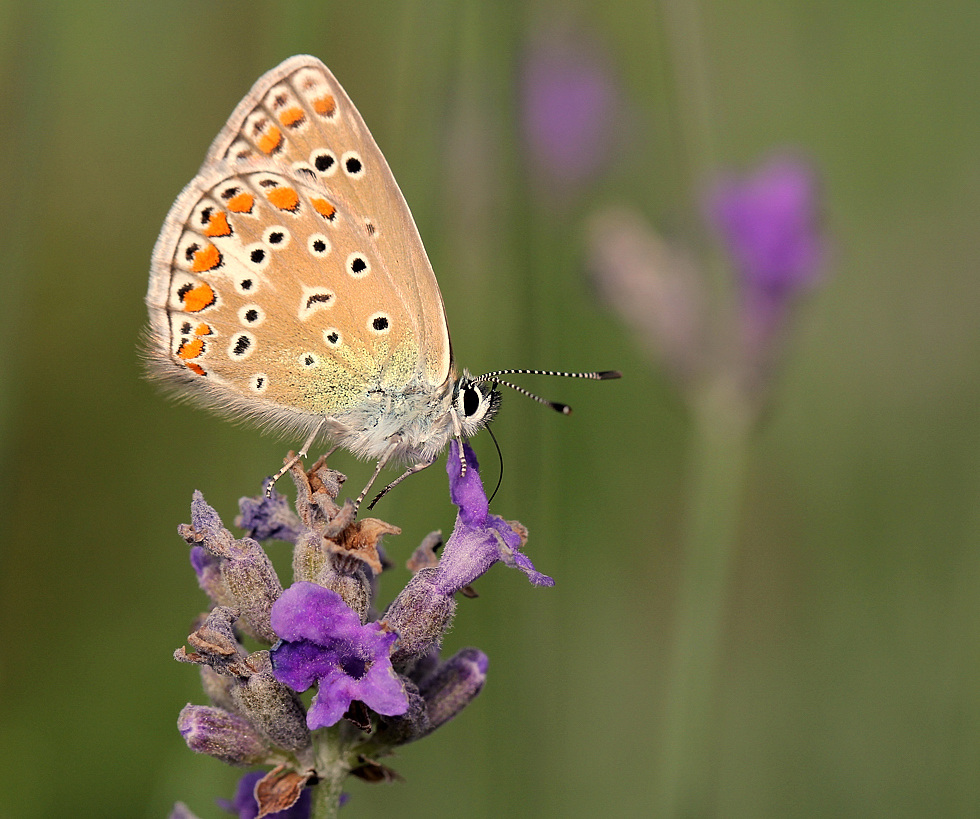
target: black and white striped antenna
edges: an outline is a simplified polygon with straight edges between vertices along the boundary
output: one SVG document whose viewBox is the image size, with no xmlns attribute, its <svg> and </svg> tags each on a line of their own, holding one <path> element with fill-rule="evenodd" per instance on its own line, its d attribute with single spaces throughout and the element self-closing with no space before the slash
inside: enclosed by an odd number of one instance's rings
<svg viewBox="0 0 980 819">
<path fill-rule="evenodd" d="M 483 374 L 472 379 L 472 383 L 483 383 L 487 382 L 506 386 L 527 397 L 537 402 L 548 406 L 565 415 L 571 414 L 571 409 L 568 405 L 543 398 L 518 385 L 512 383 L 499 377 L 503 375 L 512 375 L 517 374 L 554 376 L 595 380 L 609 380 L 621 378 L 621 373 L 616 370 L 588 372 L 571 372 L 529 369 L 504 369 Z"/>
</svg>

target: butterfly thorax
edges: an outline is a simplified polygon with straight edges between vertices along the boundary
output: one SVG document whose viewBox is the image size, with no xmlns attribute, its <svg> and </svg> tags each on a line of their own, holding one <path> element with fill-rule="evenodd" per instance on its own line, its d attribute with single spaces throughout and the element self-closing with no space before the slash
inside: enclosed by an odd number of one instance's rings
<svg viewBox="0 0 980 819">
<path fill-rule="evenodd" d="M 454 419 L 453 401 L 456 384 L 456 379 L 449 379 L 435 392 L 430 386 L 414 382 L 397 391 L 378 386 L 367 391 L 363 400 L 354 408 L 325 418 L 323 430 L 336 443 L 362 458 L 370 460 L 390 459 L 407 462 L 431 461 L 456 433 Z"/>
<path fill-rule="evenodd" d="M 429 385 L 414 382 L 398 390 L 377 388 L 369 391 L 356 408 L 325 418 L 324 430 L 331 439 L 360 457 L 379 461 L 398 460 L 415 464 L 432 462 L 453 438 L 468 438 L 488 424 L 498 410 L 501 396 L 496 390 L 481 391 L 467 370 L 458 378 L 453 369 L 445 382 L 435 390 Z"/>
</svg>

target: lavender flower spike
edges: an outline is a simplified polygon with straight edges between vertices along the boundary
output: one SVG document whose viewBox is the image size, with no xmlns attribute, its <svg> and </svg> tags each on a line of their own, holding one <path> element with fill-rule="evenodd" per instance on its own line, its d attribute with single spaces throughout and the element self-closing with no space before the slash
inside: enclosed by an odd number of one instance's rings
<svg viewBox="0 0 980 819">
<path fill-rule="evenodd" d="M 527 538 L 523 526 L 491 514 L 472 449 L 452 443 L 448 472 L 452 501 L 459 507 L 454 532 L 438 555 L 439 533 L 428 536 L 412 560 L 414 576 L 379 620 L 375 576 L 389 566 L 378 543 L 382 534 L 398 532 L 394 526 L 370 518 L 356 521 L 333 501 L 345 477 L 318 463 L 309 474 L 297 468 L 298 515 L 292 516 L 279 498 L 242 502 L 240 522 L 260 537 L 295 536 L 293 560 L 295 583 L 283 591 L 268 557 L 252 537 L 236 539 L 197 492 L 192 507 L 192 525 L 181 527 L 198 580 L 214 605 L 174 657 L 200 666 L 210 705 L 188 705 L 181 713 L 179 729 L 190 747 L 235 765 L 274 765 L 273 770 L 244 777 L 234 800 L 224 806 L 241 819 L 278 816 L 294 819 L 331 815 L 342 802 L 341 783 L 349 773 L 370 781 L 390 781 L 398 775 L 376 761 L 402 745 L 420 739 L 456 716 L 483 689 L 489 660 L 478 648 L 466 648 L 440 663 L 438 648 L 456 610 L 456 594 L 499 561 L 522 570 L 534 585 L 554 585 L 521 551 Z M 248 651 L 240 640 L 249 625 L 273 648 Z M 345 575 L 356 576 L 358 611 L 341 595 L 350 584 L 339 581 Z M 307 709 L 297 694 L 316 685 L 312 702 Z M 175 805 L 174 819 L 194 819 L 183 805 Z M 350 723 L 328 731 L 316 730 L 337 725 L 345 716 Z"/>
<path fill-rule="evenodd" d="M 310 729 L 335 725 L 356 699 L 379 714 L 394 716 L 405 713 L 409 705 L 403 684 L 392 668 L 388 650 L 398 635 L 387 632 L 376 622 L 361 626 L 359 617 L 343 600 L 337 592 L 307 581 L 301 581 L 286 589 L 273 606 L 271 620 L 273 629 L 282 639 L 271 651 L 273 673 L 278 680 L 297 691 L 304 691 L 318 681 L 318 690 L 306 718 Z"/>
</svg>

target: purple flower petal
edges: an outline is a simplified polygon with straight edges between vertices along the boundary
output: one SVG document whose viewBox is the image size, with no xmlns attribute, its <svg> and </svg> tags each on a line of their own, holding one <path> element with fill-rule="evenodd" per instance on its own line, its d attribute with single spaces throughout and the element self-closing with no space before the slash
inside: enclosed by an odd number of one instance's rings
<svg viewBox="0 0 980 819">
<path fill-rule="evenodd" d="M 459 443 L 453 439 L 450 444 L 447 462 L 447 471 L 449 475 L 450 493 L 451 500 L 459 509 L 459 517 L 466 526 L 481 526 L 486 522 L 489 511 L 489 503 L 479 473 L 479 465 L 475 454 L 469 445 L 465 444 L 463 450 L 467 468 L 463 475 L 460 465 Z"/>
<path fill-rule="evenodd" d="M 554 586 L 554 580 L 536 570 L 528 557 L 521 552 L 522 535 L 501 517 L 489 513 L 487 497 L 479 476 L 476 456 L 467 443 L 462 446 L 468 469 L 461 475 L 459 443 L 454 440 L 450 442 L 447 466 L 452 500 L 459 508 L 454 530 L 446 542 L 438 566 L 420 568 L 384 614 L 384 620 L 399 636 L 392 653 L 392 661 L 398 669 L 408 668 L 440 642 L 451 623 L 455 608 L 455 594 L 478 578 L 499 560 L 523 571 L 533 585 Z"/>
<path fill-rule="evenodd" d="M 361 624 L 358 615 L 350 609 L 336 592 L 310 582 L 299 582 L 284 591 L 273 607 L 271 619 L 273 629 L 282 639 L 271 651 L 274 674 L 279 681 L 298 691 L 304 691 L 316 682 L 319 688 L 307 716 L 307 724 L 312 729 L 332 725 L 339 721 L 355 699 L 378 713 L 391 716 L 403 714 L 409 706 L 402 682 L 392 667 L 388 652 L 398 635 L 383 630 L 378 623 Z"/>
<path fill-rule="evenodd" d="M 463 444 L 467 467 L 466 474 L 461 475 L 458 442 L 451 441 L 447 466 L 450 479 L 450 496 L 459 509 L 455 527 L 445 546 L 439 566 L 436 588 L 448 595 L 470 584 L 498 561 L 522 570 L 534 585 L 554 586 L 554 579 L 536 571 L 529 558 L 521 552 L 521 536 L 503 518 L 489 513 L 487 498 L 478 471 L 479 467 L 475 454 L 468 444 Z"/>
</svg>

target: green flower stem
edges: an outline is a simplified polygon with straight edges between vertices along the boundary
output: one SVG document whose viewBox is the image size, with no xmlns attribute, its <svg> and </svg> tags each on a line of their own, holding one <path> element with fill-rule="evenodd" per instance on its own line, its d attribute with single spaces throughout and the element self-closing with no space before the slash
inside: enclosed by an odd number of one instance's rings
<svg viewBox="0 0 980 819">
<path fill-rule="evenodd" d="M 665 817 L 712 815 L 712 798 L 718 654 L 732 565 L 736 547 L 752 414 L 743 394 L 731 378 L 716 379 L 694 394 L 691 402 L 694 423 L 689 474 L 690 495 L 683 535 L 683 563 L 676 607 L 675 637 L 667 679 L 666 712 L 660 746 L 661 808 L 655 815 Z"/>
<path fill-rule="evenodd" d="M 314 735 L 314 744 L 316 755 L 316 768 L 319 781 L 312 791 L 311 819 L 335 819 L 339 814 L 343 784 L 351 768 L 349 754 L 345 752 L 339 730 L 336 726 L 318 731 Z"/>
</svg>

